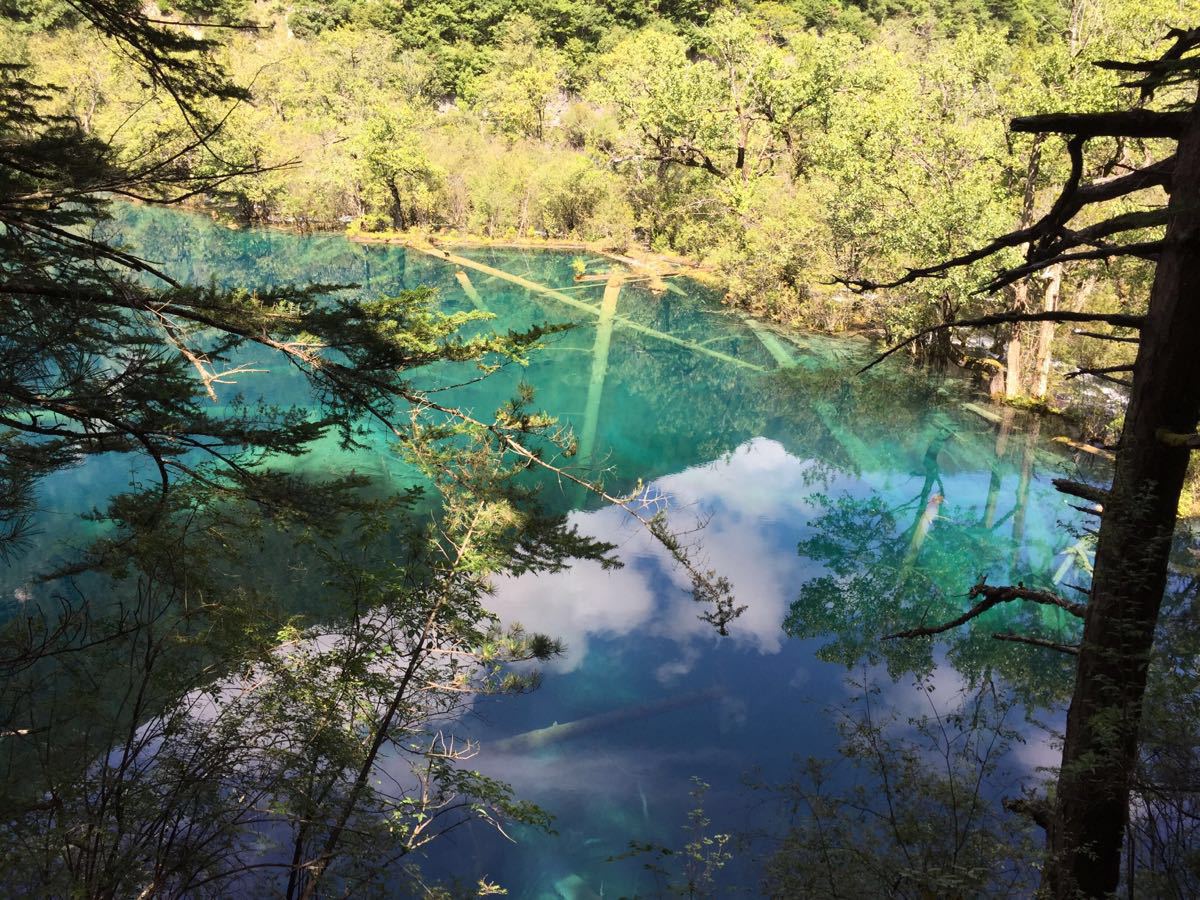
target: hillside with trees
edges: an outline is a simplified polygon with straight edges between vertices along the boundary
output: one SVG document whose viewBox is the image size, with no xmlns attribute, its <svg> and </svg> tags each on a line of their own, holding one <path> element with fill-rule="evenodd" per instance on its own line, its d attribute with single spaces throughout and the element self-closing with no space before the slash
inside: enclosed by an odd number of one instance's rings
<svg viewBox="0 0 1200 900">
<path fill-rule="evenodd" d="M 1032 4 L 576 3 L 441 3 L 225 4 L 222 13 L 256 25 L 254 31 L 211 31 L 231 80 L 249 92 L 190 163 L 199 171 L 221 162 L 265 169 L 260 175 L 224 181 L 202 201 L 232 220 L 313 229 L 464 234 L 496 239 L 573 239 L 682 255 L 715 271 L 733 303 L 757 315 L 824 330 L 874 329 L 888 341 L 924 327 L 1010 307 L 1136 308 L 1147 287 L 1147 268 L 1134 262 L 1108 261 L 1014 284 L 1006 292 L 974 292 L 989 270 L 979 267 L 857 298 L 836 288 L 838 279 L 876 282 L 979 246 L 991 236 L 1046 212 L 1067 164 L 1059 138 L 1007 133 L 1006 119 L 1058 105 L 1084 112 L 1120 103 L 1119 79 L 1092 66 L 1094 60 L 1142 56 L 1186 12 L 1175 3 L 1130 3 L 1106 0 Z M 190 135 L 168 93 L 145 90 L 119 50 L 75 22 L 69 7 L 46 4 L 8 38 L 15 57 L 31 61 L 45 80 L 64 86 L 52 106 L 92 134 L 111 136 L 130 159 L 165 140 L 186 141 Z M 1075 340 L 1063 329 L 1021 327 L 996 334 L 1006 396 L 1042 399 L 1067 370 L 1051 361 L 1103 366 L 1116 351 Z M 1088 171 L 1112 174 L 1128 164 L 1139 149 L 1110 141 L 1089 146 Z M 965 349 L 941 337 L 916 347 L 925 358 L 961 361 Z"/>
</svg>

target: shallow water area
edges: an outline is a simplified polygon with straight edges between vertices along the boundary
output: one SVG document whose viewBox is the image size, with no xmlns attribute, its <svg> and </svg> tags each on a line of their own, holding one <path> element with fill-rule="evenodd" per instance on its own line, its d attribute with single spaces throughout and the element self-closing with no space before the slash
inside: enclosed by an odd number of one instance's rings
<svg viewBox="0 0 1200 900">
<path fill-rule="evenodd" d="M 576 282 L 571 252 L 471 248 L 453 251 L 478 269 L 401 247 L 354 244 L 339 236 L 231 229 L 179 212 L 118 206 L 114 226 L 126 246 L 186 283 L 257 287 L 310 283 L 353 283 L 366 296 L 429 285 L 446 311 L 483 310 L 496 317 L 471 328 L 523 328 L 540 322 L 577 324 L 551 337 L 526 368 L 510 365 L 484 381 L 445 392 L 456 404 L 486 418 L 525 380 L 536 388 L 536 404 L 572 426 L 581 441 L 577 465 L 602 476 L 614 494 L 637 486 L 682 529 L 704 523 L 690 538 L 707 567 L 727 577 L 744 612 L 723 636 L 701 619 L 687 578 L 635 520 L 570 484 L 542 477 L 545 501 L 591 535 L 616 542 L 625 568 L 610 572 L 588 562 L 561 573 L 500 582 L 492 607 L 501 618 L 562 639 L 568 648 L 533 695 L 478 700 L 465 727 L 481 743 L 475 766 L 556 815 L 555 835 L 516 829 L 511 843 L 480 825 L 454 833 L 427 854 L 427 874 L 499 882 L 516 898 L 653 896 L 657 883 L 629 842 L 682 847 L 693 777 L 712 785 L 703 802 L 714 831 L 746 833 L 767 824 L 766 803 L 742 783 L 752 769 L 768 780 L 785 778 L 795 757 L 832 755 L 837 735 L 825 710 L 850 696 L 847 673 L 871 672 L 896 710 L 915 703 L 908 668 L 929 664 L 946 695 L 984 669 L 1035 679 L 1056 670 L 1030 649 L 958 636 L 951 652 L 884 648 L 878 639 L 899 622 L 933 620 L 965 608 L 964 594 L 979 576 L 1065 584 L 1087 559 L 1071 526 L 1079 517 L 1049 481 L 1080 466 L 1033 423 L 974 398 L 965 382 L 912 371 L 899 362 L 856 376 L 873 351 L 863 340 L 781 334 L 749 323 L 720 305 L 718 293 L 681 277 L 665 293 L 612 259 L 584 254 L 587 273 L 620 275 L 620 279 Z M 66 554 L 85 539 L 75 516 L 138 476 L 127 461 L 96 460 L 47 481 L 42 517 L 58 524 L 41 544 L 43 559 Z M 401 485 L 410 477 L 381 434 L 373 450 L 349 454 L 324 446 L 301 464 L 317 472 L 357 468 Z M 307 403 L 301 379 L 276 369 L 246 378 L 237 390 L 276 403 Z M 732 884 L 756 887 L 753 858 L 738 854 L 722 874 Z M 420 386 L 457 384 L 462 373 L 446 366 L 416 375 Z M 1037 612 L 1042 627 L 1062 630 L 1061 611 Z M 485 270 L 499 270 L 548 289 L 534 290 Z M 868 569 L 875 582 L 854 581 L 854 573 Z M 996 623 L 1019 613 L 996 609 Z"/>
</svg>

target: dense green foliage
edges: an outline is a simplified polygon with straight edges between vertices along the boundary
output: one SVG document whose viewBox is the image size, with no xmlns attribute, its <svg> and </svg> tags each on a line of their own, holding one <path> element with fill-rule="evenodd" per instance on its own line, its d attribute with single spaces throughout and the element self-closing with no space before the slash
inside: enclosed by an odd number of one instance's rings
<svg viewBox="0 0 1200 900">
<path fill-rule="evenodd" d="M 1071 45 L 1061 37 L 1070 10 L 1061 4 L 671 4 L 538 2 L 350 3 L 245 8 L 264 30 L 223 36 L 235 82 L 249 86 L 252 101 L 233 109 L 216 143 L 223 158 L 293 166 L 229 184 L 220 198 L 238 217 L 324 228 L 355 219 L 365 228 L 448 228 L 495 236 L 551 235 L 642 244 L 708 261 L 727 277 L 733 299 L 757 311 L 834 327 L 864 321 L 894 329 L 935 322 L 978 305 L 970 272 L 863 312 L 819 287 L 832 276 L 879 277 L 967 249 L 1017 220 L 1024 196 L 1030 143 L 1004 135 L 1004 119 L 1067 93 L 1076 108 L 1115 103 L 1115 80 L 1092 70 L 1090 60 L 1134 50 L 1183 14 L 1175 4 L 1077 4 Z M 68 88 L 57 107 L 90 131 L 119 134 L 131 155 L 173 115 L 166 96 L 136 110 L 143 91 L 108 47 L 82 32 L 63 27 L 32 38 L 27 52 L 49 79 Z M 1055 177 L 1057 150 L 1049 145 L 1032 191 L 1040 196 Z"/>
<path fill-rule="evenodd" d="M 1196 12 L 1189 3 L 1066 2 L 748 2 L 723 4 L 553 0 L 416 3 L 362 2 L 226 5 L 260 28 L 250 32 L 210 29 L 234 82 L 248 88 L 248 102 L 208 108 L 224 125 L 189 161 L 201 171 L 218 159 L 267 168 L 262 174 L 226 181 L 206 198 L 224 216 L 312 228 L 469 233 L 494 239 L 565 238 L 685 255 L 714 269 L 727 287 L 729 300 L 757 314 L 831 330 L 869 326 L 891 338 L 928 325 L 1041 300 L 1040 281 L 997 296 L 974 293 L 982 278 L 1006 258 L 864 297 L 833 287 L 836 279 L 881 280 L 963 252 L 1049 208 L 1066 165 L 1059 140 L 1008 136 L 1006 119 L 1048 108 L 1051 99 L 1076 110 L 1112 108 L 1123 102 L 1117 78 L 1092 67 L 1094 59 L 1141 55 L 1170 26 Z M 45 3 L 29 3 L 32 20 L 56 27 L 10 29 L 9 46 L 63 90 L 48 105 L 136 159 L 179 115 L 169 94 L 145 91 L 118 51 Z M 1141 309 L 1147 288 L 1144 264 L 1076 266 L 1057 293 L 1059 305 Z M 1006 362 L 1020 373 L 1008 393 L 1045 394 L 1034 371 L 1055 335 L 1053 329 Z M 1123 361 L 1121 348 L 1088 346 L 1061 331 L 1055 358 L 1088 366 Z M 1136 146 L 1096 141 L 1088 171 L 1113 172 L 1140 151 Z M 944 337 L 916 348 L 936 358 L 961 358 L 964 350 Z M 1162 202 L 1150 193 L 1135 202 Z"/>
</svg>

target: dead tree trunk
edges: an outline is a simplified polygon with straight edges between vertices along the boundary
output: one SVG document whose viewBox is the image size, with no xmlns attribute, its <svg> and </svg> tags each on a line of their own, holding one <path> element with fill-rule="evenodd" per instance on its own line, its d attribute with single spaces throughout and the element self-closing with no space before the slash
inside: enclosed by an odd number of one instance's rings
<svg viewBox="0 0 1200 900">
<path fill-rule="evenodd" d="M 1054 898 L 1106 896 L 1118 887 L 1122 839 L 1128 816 L 1129 787 L 1135 764 L 1147 670 L 1167 574 L 1168 554 L 1189 453 L 1186 447 L 1170 446 L 1161 439 L 1163 430 L 1181 434 L 1194 433 L 1200 408 L 1200 287 L 1200 107 L 1194 106 L 1179 142 L 1168 210 L 1169 220 L 1134 370 L 1133 387 L 1117 456 L 1113 486 L 1104 507 L 1075 686 L 1069 716 L 1043 886 Z"/>
<path fill-rule="evenodd" d="M 1038 400 L 1045 400 L 1049 386 L 1049 378 L 1053 360 L 1052 349 L 1055 332 L 1055 324 L 1051 321 L 1044 321 L 1039 324 L 1035 355 L 1035 370 L 1032 396 Z M 1063 275 L 1061 263 L 1046 270 L 1046 280 L 1043 298 L 1043 312 L 1055 312 L 1058 308 Z"/>
<path fill-rule="evenodd" d="M 1022 387 L 1024 366 L 1024 355 L 1022 338 L 1023 330 L 1023 323 L 1013 323 L 1005 349 L 1005 397 L 1010 400 L 1024 396 Z M 1028 281 L 1022 281 L 1012 286 L 1013 293 L 1011 309 L 1024 312 L 1028 310 Z"/>
<path fill-rule="evenodd" d="M 1022 340 L 1024 329 L 1023 323 L 1013 322 L 1005 350 L 1005 395 L 1009 400 L 1024 396 L 1024 377 L 1025 367 Z M 1040 158 L 1045 136 L 1039 134 L 1034 136 L 1027 165 L 1019 227 L 1026 230 L 1033 221 L 1038 177 L 1040 172 Z M 1029 279 L 1021 279 L 1012 285 L 1013 296 L 1011 310 L 1024 312 L 1029 310 Z"/>
</svg>

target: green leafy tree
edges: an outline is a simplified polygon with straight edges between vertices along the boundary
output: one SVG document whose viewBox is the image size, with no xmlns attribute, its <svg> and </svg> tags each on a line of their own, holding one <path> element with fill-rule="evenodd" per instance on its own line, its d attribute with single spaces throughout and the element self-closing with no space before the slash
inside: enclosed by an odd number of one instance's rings
<svg viewBox="0 0 1200 900">
<path fill-rule="evenodd" d="M 364 201 L 368 209 L 387 209 L 394 227 L 403 229 L 429 219 L 438 205 L 437 200 L 446 179 L 445 172 L 429 160 L 420 142 L 418 121 L 410 114 L 389 110 L 367 120 L 359 137 L 358 151 Z"/>
<path fill-rule="evenodd" d="M 487 70 L 474 78 L 467 90 L 468 97 L 482 116 L 506 134 L 540 140 L 545 137 L 549 107 L 559 92 L 565 76 L 565 61 L 558 51 L 539 45 L 540 26 L 531 19 L 519 18 L 510 22 Z"/>
</svg>

